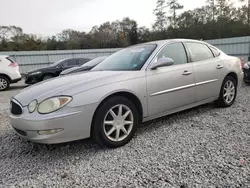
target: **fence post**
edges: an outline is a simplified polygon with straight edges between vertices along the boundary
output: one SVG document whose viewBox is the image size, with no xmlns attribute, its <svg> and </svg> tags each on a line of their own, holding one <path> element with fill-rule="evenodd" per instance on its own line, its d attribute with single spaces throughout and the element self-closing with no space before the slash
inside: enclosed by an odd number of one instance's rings
<svg viewBox="0 0 250 188">
<path fill-rule="evenodd" d="M 47 53 L 48 61 L 49 66 L 50 64 L 50 58 L 49 53 Z"/>
<path fill-rule="evenodd" d="M 17 62 L 16 54 L 14 52 L 14 61 Z"/>
</svg>

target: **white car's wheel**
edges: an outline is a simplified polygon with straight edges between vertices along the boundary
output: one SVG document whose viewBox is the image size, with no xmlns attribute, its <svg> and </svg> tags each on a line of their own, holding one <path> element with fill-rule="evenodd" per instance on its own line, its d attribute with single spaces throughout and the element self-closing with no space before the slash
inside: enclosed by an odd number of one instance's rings
<svg viewBox="0 0 250 188">
<path fill-rule="evenodd" d="M 224 80 L 222 85 L 221 88 L 219 99 L 216 101 L 216 105 L 219 107 L 230 107 L 234 102 L 236 98 L 237 94 L 237 84 L 235 79 L 231 76 L 227 76 Z"/>
<path fill-rule="evenodd" d="M 10 83 L 9 79 L 3 76 L 0 76 L 0 91 L 4 91 L 5 90 L 9 87 Z"/>
<path fill-rule="evenodd" d="M 137 126 L 139 122 L 139 117 L 138 112 L 134 104 L 128 99 L 123 97 L 117 96 L 118 97 L 113 97 L 104 102 L 99 108 L 95 114 L 94 121 L 92 129 L 92 137 L 101 145 L 113 148 L 122 146 L 128 143 L 132 138 L 135 132 Z"/>
</svg>

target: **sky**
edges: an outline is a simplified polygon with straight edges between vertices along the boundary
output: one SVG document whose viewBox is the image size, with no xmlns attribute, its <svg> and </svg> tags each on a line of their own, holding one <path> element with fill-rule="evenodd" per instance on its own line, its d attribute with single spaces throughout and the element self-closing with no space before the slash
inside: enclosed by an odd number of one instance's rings
<svg viewBox="0 0 250 188">
<path fill-rule="evenodd" d="M 56 34 L 60 32 L 64 29 L 73 29 L 86 32 L 90 31 L 93 26 L 102 24 L 107 21 L 111 21 L 120 20 L 125 17 L 129 17 L 132 19 L 136 20 L 139 26 L 144 26 L 151 27 L 155 19 L 153 11 L 156 5 L 156 0 L 0 0 L 1 6 L 1 10 L 0 25 L 13 25 L 21 27 L 25 33 L 31 33 L 44 36 L 48 36 Z M 178 0 L 184 6 L 184 10 L 192 9 L 203 6 L 206 0 Z"/>
</svg>

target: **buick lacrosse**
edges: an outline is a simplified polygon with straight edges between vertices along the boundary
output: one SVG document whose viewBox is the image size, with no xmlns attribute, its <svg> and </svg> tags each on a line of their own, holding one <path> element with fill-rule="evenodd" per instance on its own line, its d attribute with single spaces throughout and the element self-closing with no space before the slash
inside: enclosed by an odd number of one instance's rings
<svg viewBox="0 0 250 188">
<path fill-rule="evenodd" d="M 89 72 L 44 81 L 23 90 L 11 99 L 10 118 L 10 123 L 18 134 L 25 139 L 40 143 L 51 144 L 59 143 L 82 139 L 91 137 L 101 145 L 114 148 L 122 146 L 130 141 L 140 123 L 210 102 L 214 102 L 219 107 L 230 107 L 234 102 L 237 94 L 237 90 L 241 85 L 243 78 L 243 74 L 240 59 L 227 55 L 215 47 L 202 41 L 179 39 L 157 41 L 131 46 L 114 53 L 95 67 Z"/>
</svg>

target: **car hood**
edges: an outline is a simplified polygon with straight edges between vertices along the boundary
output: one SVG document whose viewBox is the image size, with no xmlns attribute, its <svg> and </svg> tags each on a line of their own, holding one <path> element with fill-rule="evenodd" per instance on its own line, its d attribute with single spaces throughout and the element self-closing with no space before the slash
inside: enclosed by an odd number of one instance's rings
<svg viewBox="0 0 250 188">
<path fill-rule="evenodd" d="M 50 97 L 62 95 L 67 95 L 72 96 L 78 93 L 80 93 L 93 88 L 99 87 L 105 85 L 114 83 L 131 79 L 133 79 L 145 76 L 145 71 L 98 71 L 92 72 L 87 72 L 83 74 L 75 74 L 59 77 L 44 81 L 29 87 L 21 91 L 14 98 L 18 101 L 24 106 L 27 106 L 32 100 L 36 99 L 40 102 L 45 99 Z"/>
<path fill-rule="evenodd" d="M 37 69 L 33 69 L 27 72 L 27 74 L 31 73 L 45 70 L 47 68 L 39 68 Z"/>
</svg>

